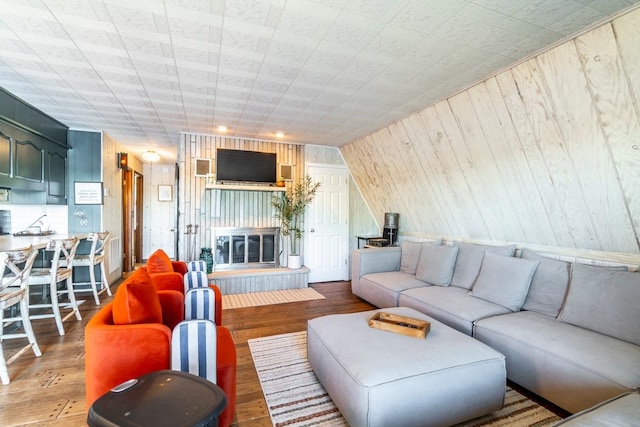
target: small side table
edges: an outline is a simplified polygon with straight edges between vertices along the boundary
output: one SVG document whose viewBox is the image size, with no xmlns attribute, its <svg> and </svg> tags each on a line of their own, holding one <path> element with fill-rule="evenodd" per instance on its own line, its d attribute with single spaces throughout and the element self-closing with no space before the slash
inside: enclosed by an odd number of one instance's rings
<svg viewBox="0 0 640 427">
<path fill-rule="evenodd" d="M 370 239 L 379 238 L 383 238 L 379 236 L 369 235 L 371 236 L 356 236 L 356 237 L 358 240 L 358 249 L 362 248 L 361 247 L 361 242 L 364 241 L 364 246 L 365 248 L 368 243 L 369 238 Z"/>
<path fill-rule="evenodd" d="M 219 416 L 227 405 L 225 393 L 215 384 L 200 377 L 184 372 L 169 370 L 162 370 L 147 374 L 137 379 L 133 379 L 117 386 L 94 402 L 88 412 L 87 422 L 90 427 L 117 426 L 122 427 L 145 426 L 164 427 L 205 425 L 210 426 L 217 426 Z"/>
</svg>

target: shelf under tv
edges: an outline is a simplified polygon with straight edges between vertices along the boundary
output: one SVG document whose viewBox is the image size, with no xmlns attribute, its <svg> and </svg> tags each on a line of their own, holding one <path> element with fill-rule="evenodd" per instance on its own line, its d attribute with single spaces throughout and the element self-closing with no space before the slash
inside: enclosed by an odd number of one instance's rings
<svg viewBox="0 0 640 427">
<path fill-rule="evenodd" d="M 233 183 L 223 184 L 218 183 L 214 184 L 207 184 L 205 188 L 208 189 L 215 189 L 237 191 L 270 191 L 274 192 L 281 191 L 283 192 L 286 191 L 286 187 L 278 187 L 274 185 L 257 185 L 237 183 Z"/>
</svg>

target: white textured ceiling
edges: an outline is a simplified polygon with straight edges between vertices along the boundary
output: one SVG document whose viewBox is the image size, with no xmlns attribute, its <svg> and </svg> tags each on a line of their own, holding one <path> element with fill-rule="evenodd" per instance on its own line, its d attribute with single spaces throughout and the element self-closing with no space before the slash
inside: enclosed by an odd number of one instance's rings
<svg viewBox="0 0 640 427">
<path fill-rule="evenodd" d="M 551 44 L 611 16 L 640 0 L 163 0 L 0 0 L 0 86 L 74 129 L 105 131 L 135 153 L 154 148 L 166 158 L 174 158 L 180 132 L 219 134 L 215 126 L 227 125 L 231 136 L 275 140 L 274 132 L 285 131 L 284 141 L 338 146 L 370 133 L 454 93 L 472 83 Z"/>
</svg>

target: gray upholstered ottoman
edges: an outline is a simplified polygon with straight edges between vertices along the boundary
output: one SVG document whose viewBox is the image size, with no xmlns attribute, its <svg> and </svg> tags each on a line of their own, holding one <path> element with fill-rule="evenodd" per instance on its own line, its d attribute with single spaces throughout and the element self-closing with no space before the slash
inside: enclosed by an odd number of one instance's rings
<svg viewBox="0 0 640 427">
<path fill-rule="evenodd" d="M 464 421 L 500 409 L 505 395 L 506 379 L 504 356 L 480 342 L 412 309 L 398 307 L 358 313 L 331 315 L 308 321 L 308 359 L 314 371 L 336 405 L 351 426 L 445 426 Z M 376 311 L 381 311 L 431 321 L 431 329 L 425 340 L 368 327 L 368 321 Z"/>
</svg>

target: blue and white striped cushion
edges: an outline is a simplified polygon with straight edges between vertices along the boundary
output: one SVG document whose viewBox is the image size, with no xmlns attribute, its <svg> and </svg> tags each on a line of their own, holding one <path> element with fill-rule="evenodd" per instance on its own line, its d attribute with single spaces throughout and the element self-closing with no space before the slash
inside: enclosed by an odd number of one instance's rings
<svg viewBox="0 0 640 427">
<path fill-rule="evenodd" d="M 172 334 L 171 353 L 171 369 L 197 375 L 210 381 L 215 383 L 217 379 L 216 372 L 216 355 L 217 339 L 216 326 L 212 321 L 202 319 L 198 320 L 186 320 L 179 323 L 174 329 Z"/>
<path fill-rule="evenodd" d="M 205 261 L 201 260 L 196 260 L 198 261 L 191 261 L 186 263 L 187 265 L 187 270 L 190 271 L 202 271 L 207 272 L 207 266 Z"/>
<path fill-rule="evenodd" d="M 198 319 L 207 319 L 215 322 L 215 293 L 212 289 L 207 287 L 208 288 L 195 288 L 188 291 L 185 296 L 185 320 Z"/>
<path fill-rule="evenodd" d="M 208 280 L 207 273 L 202 271 L 188 271 L 184 276 L 184 280 L 185 294 L 189 290 L 194 288 L 203 287 L 208 287 Z"/>
</svg>

